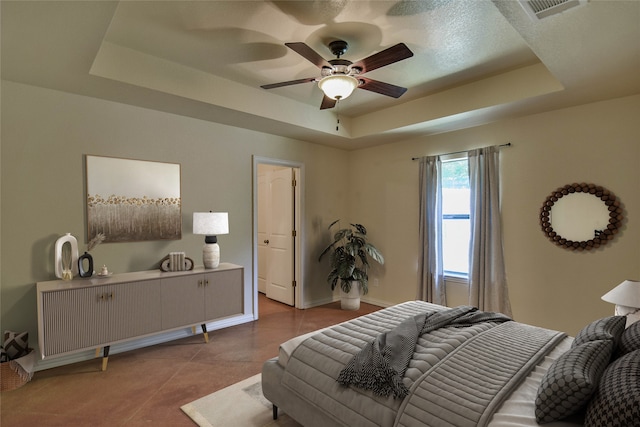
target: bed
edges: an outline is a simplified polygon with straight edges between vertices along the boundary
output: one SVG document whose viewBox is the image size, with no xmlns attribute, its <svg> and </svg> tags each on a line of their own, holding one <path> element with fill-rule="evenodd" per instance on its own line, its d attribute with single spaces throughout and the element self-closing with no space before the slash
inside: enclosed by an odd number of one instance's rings
<svg viewBox="0 0 640 427">
<path fill-rule="evenodd" d="M 613 316 L 592 322 L 573 338 L 563 333 L 490 316 L 469 307 L 449 308 L 421 301 L 409 301 L 327 328 L 297 337 L 280 345 L 278 357 L 265 362 L 262 371 L 263 394 L 274 406 L 274 419 L 280 409 L 306 427 L 347 426 L 351 427 L 488 426 L 547 426 L 603 425 L 640 426 L 640 323 L 625 329 L 625 317 Z M 417 338 L 405 332 L 415 324 L 418 331 Z M 391 365 L 395 378 L 386 376 Z M 385 366 L 384 375 L 380 375 L 379 364 Z M 611 423 L 611 417 L 622 424 Z"/>
</svg>

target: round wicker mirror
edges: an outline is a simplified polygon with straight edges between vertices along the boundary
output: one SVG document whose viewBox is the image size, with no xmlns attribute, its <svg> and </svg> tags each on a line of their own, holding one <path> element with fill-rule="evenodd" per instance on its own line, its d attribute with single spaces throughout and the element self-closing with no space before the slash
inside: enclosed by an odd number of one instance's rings
<svg viewBox="0 0 640 427">
<path fill-rule="evenodd" d="M 623 221 L 623 211 L 619 199 L 610 191 L 594 184 L 574 183 L 559 188 L 550 194 L 545 201 L 540 212 L 540 223 L 543 231 L 554 244 L 567 249 L 580 251 L 594 249 L 606 244 L 616 236 Z M 593 208 L 594 199 L 597 206 L 590 210 L 599 212 L 584 212 L 578 206 L 589 206 L 583 202 L 589 202 Z M 566 224 L 581 227 L 583 230 L 573 231 L 566 231 Z M 554 216 L 553 209 L 559 210 L 562 203 L 562 215 L 558 210 Z M 589 218 L 590 214 L 594 214 L 595 218 Z M 581 197 L 571 197 L 574 195 L 581 195 Z M 582 238 L 585 234 L 589 237 Z"/>
</svg>

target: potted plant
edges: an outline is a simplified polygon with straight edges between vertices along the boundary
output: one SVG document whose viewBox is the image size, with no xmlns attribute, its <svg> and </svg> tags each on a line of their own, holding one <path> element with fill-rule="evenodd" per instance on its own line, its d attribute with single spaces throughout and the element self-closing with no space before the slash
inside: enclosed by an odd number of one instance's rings
<svg viewBox="0 0 640 427">
<path fill-rule="evenodd" d="M 340 282 L 340 288 L 342 292 L 341 303 L 343 309 L 358 309 L 360 304 L 360 288 L 365 295 L 368 291 L 368 277 L 369 259 L 384 265 L 384 258 L 377 248 L 367 241 L 367 230 L 362 224 L 350 224 L 352 227 L 337 230 L 333 238 L 333 242 L 324 249 L 317 260 L 321 261 L 326 254 L 330 254 L 330 264 L 331 270 L 326 278 L 333 291 Z M 329 230 L 340 221 L 336 220 L 329 225 Z"/>
</svg>

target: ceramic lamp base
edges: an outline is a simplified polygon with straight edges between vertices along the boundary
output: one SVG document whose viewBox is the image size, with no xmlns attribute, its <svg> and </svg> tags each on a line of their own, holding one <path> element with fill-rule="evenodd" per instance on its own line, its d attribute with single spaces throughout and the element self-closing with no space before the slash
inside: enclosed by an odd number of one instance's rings
<svg viewBox="0 0 640 427">
<path fill-rule="evenodd" d="M 220 249 L 218 243 L 205 243 L 203 247 L 203 263 L 205 268 L 209 269 L 213 269 L 218 268 L 220 259 Z"/>
<path fill-rule="evenodd" d="M 640 308 L 630 307 L 620 305 L 616 305 L 615 308 L 615 312 L 614 312 L 616 316 L 627 316 L 626 327 L 629 327 L 633 323 L 640 321 Z"/>
</svg>

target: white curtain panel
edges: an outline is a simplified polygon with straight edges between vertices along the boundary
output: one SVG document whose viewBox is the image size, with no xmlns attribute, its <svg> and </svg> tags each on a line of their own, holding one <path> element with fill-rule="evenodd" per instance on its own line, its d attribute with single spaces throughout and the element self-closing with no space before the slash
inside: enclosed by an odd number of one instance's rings
<svg viewBox="0 0 640 427">
<path fill-rule="evenodd" d="M 499 147 L 493 146 L 468 151 L 471 208 L 470 213 L 471 230 L 470 253 L 469 286 L 469 304 L 485 311 L 495 311 L 512 316 L 508 292 L 504 262 L 501 225 L 500 202 L 500 192 Z"/>
<path fill-rule="evenodd" d="M 446 305 L 446 298 L 444 282 L 442 246 L 442 232 L 440 220 L 442 212 L 441 172 L 441 161 L 439 156 L 427 156 L 419 159 L 419 237 L 420 245 L 417 299 L 442 305 Z"/>
</svg>

